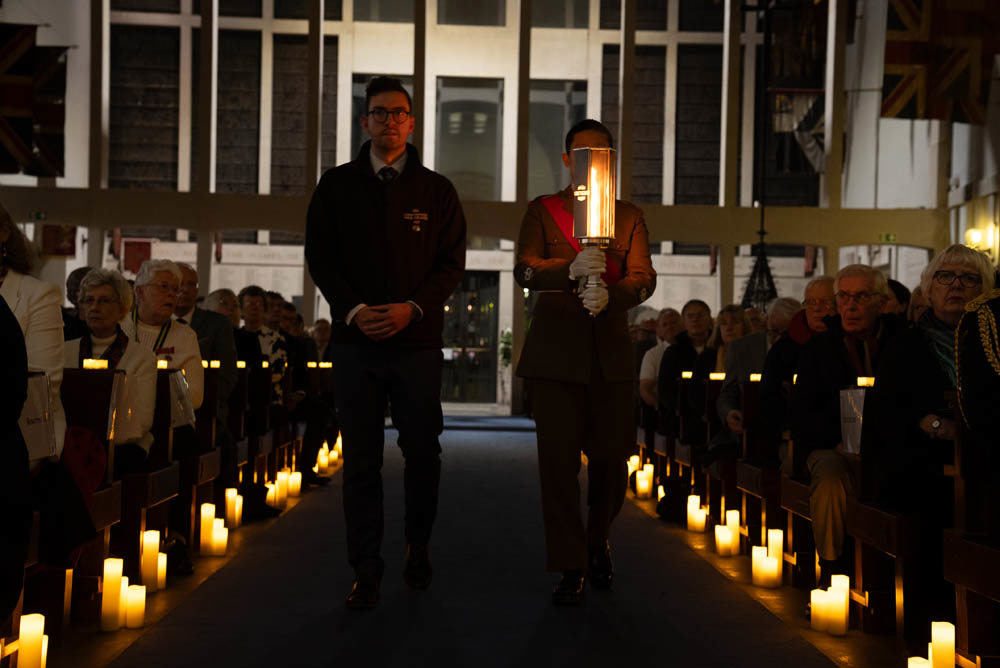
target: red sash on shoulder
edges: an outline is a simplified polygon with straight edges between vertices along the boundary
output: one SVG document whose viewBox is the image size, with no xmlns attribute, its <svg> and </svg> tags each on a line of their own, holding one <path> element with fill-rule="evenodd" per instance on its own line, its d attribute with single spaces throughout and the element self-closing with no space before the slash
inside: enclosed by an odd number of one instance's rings
<svg viewBox="0 0 1000 668">
<path fill-rule="evenodd" d="M 562 198 L 557 194 L 542 198 L 541 202 L 552 217 L 563 235 L 574 249 L 579 253 L 583 247 L 573 235 L 573 228 L 574 220 L 572 214 L 564 210 Z M 622 277 L 622 269 L 612 258 L 607 257 L 607 270 L 601 277 L 607 285 L 615 285 Z"/>
</svg>

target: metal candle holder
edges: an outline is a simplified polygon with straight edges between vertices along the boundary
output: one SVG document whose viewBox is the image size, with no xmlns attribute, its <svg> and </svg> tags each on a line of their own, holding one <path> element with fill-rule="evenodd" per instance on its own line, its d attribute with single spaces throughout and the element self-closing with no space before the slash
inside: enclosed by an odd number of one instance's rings
<svg viewBox="0 0 1000 668">
<path fill-rule="evenodd" d="M 573 210 L 574 220 L 573 236 L 584 246 L 597 246 L 603 249 L 608 247 L 615 234 L 616 152 L 611 148 L 577 148 L 572 151 L 575 181 L 573 186 L 574 206 Z M 598 286 L 601 280 L 599 274 L 587 275 L 585 287 Z"/>
</svg>

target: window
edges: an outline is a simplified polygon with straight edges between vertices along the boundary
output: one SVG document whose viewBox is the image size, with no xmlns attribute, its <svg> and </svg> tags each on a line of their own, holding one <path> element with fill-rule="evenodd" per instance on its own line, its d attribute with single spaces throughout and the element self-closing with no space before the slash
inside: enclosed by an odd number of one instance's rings
<svg viewBox="0 0 1000 668">
<path fill-rule="evenodd" d="M 177 160 L 179 113 L 179 30 L 175 28 L 112 25 L 110 37 L 110 118 L 109 141 L 109 185 L 113 188 L 130 188 L 166 191 L 177 189 Z"/>
<path fill-rule="evenodd" d="M 438 24 L 445 24 L 495 26 L 504 26 L 506 22 L 506 0 L 477 0 L 473 2 L 466 0 L 438 0 Z"/>
<path fill-rule="evenodd" d="M 220 16 L 251 17 L 262 17 L 262 0 L 218 0 L 218 12 Z M 196 15 L 200 14 L 201 8 L 201 4 L 200 0 L 194 0 L 192 4 L 192 13 Z"/>
<path fill-rule="evenodd" d="M 679 0 L 679 28 L 683 31 L 718 32 L 723 31 L 724 7 L 722 0 Z"/>
<path fill-rule="evenodd" d="M 112 11 L 134 11 L 147 12 L 170 13 L 180 13 L 180 0 L 111 0 L 110 7 Z"/>
<path fill-rule="evenodd" d="M 532 27 L 562 28 L 579 28 L 584 29 L 588 28 L 589 12 L 589 0 L 539 0 L 532 3 Z"/>
<path fill-rule="evenodd" d="M 657 30 L 662 31 L 667 29 L 667 0 L 636 0 L 636 30 Z M 621 0 L 600 0 L 600 29 L 620 29 L 621 7 Z M 696 0 L 700 2 L 708 2 L 711 0 Z"/>
<path fill-rule="evenodd" d="M 411 0 L 354 0 L 354 21 L 371 21 L 412 23 L 414 4 Z"/>
<path fill-rule="evenodd" d="M 719 202 L 719 172 L 721 123 L 722 47 L 709 45 L 681 45 L 678 50 L 676 115 L 675 204 L 714 204 Z"/>
<path fill-rule="evenodd" d="M 500 200 L 501 193 L 503 79 L 439 77 L 437 81 L 437 145 L 436 170 L 452 180 L 461 198 L 472 200 Z"/>
<path fill-rule="evenodd" d="M 366 99 L 365 92 L 368 82 L 380 74 L 354 74 L 352 81 L 352 115 L 350 123 L 352 130 L 352 138 L 351 159 L 356 157 L 362 145 L 369 140 L 369 136 L 360 126 L 360 117 L 366 113 L 365 103 Z M 399 79 L 403 86 L 412 97 L 413 91 L 412 76 L 388 75 Z"/>
<path fill-rule="evenodd" d="M 570 181 L 569 171 L 562 163 L 561 156 L 565 149 L 564 140 L 566 134 L 573 125 L 586 117 L 586 81 L 567 81 L 533 80 L 530 84 L 530 103 L 528 175 L 528 197 L 532 198 L 562 190 Z"/>
<path fill-rule="evenodd" d="M 258 189 L 259 120 L 261 40 L 260 33 L 255 31 L 226 31 L 219 31 L 218 56 L 216 191 L 257 194 Z M 198 106 L 193 105 L 193 113 L 197 114 Z M 195 75 L 195 87 L 199 79 Z"/>
<path fill-rule="evenodd" d="M 275 0 L 274 7 L 274 14 L 275 18 L 289 19 L 308 19 L 308 0 Z M 324 5 L 324 19 L 337 21 L 342 20 L 342 0 L 325 0 Z"/>
</svg>

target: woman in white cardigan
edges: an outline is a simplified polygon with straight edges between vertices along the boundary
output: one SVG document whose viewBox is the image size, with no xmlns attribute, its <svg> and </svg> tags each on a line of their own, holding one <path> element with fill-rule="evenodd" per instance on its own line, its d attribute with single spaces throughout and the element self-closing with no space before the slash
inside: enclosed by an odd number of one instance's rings
<svg viewBox="0 0 1000 668">
<path fill-rule="evenodd" d="M 78 302 L 81 316 L 88 330 L 85 336 L 65 342 L 65 367 L 79 368 L 87 358 L 108 360 L 108 369 L 117 369 L 125 372 L 125 384 L 119 395 L 114 427 L 115 439 L 115 478 L 142 469 L 153 439 L 150 433 L 154 418 L 156 391 L 156 359 L 151 350 L 133 341 L 122 331 L 119 323 L 131 309 L 133 300 L 132 291 L 126 280 L 116 271 L 104 269 L 93 269 L 85 275 L 80 285 Z"/>
<path fill-rule="evenodd" d="M 0 206 L 0 293 L 20 325 L 26 345 L 29 371 L 43 371 L 48 375 L 50 386 L 50 406 L 55 426 L 55 459 L 62 455 L 66 424 L 60 393 L 63 364 L 63 326 L 60 287 L 31 277 L 32 255 L 25 237 L 4 208 Z M 35 456 L 30 463 L 33 468 L 42 458 Z"/>
</svg>

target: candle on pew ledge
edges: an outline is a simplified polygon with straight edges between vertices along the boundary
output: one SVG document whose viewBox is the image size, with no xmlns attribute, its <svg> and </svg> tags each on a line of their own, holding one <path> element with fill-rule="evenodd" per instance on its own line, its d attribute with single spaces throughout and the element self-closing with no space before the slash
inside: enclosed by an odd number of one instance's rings
<svg viewBox="0 0 1000 668">
<path fill-rule="evenodd" d="M 873 387 L 875 383 L 875 378 L 871 377 L 859 376 L 857 379 L 857 386 L 866 388 Z"/>
<path fill-rule="evenodd" d="M 308 363 L 307 361 L 307 368 L 310 369 L 314 369 L 318 368 L 318 366 L 317 362 L 313 361 L 309 361 Z"/>
<path fill-rule="evenodd" d="M 83 360 L 82 364 L 82 368 L 86 370 L 100 370 L 108 368 L 108 360 L 102 359 L 94 359 L 88 358 Z"/>
<path fill-rule="evenodd" d="M 102 594 L 101 613 L 101 631 L 115 631 L 119 629 L 119 606 L 121 583 L 123 567 L 123 560 L 119 558 L 105 558 L 103 568 Z"/>
<path fill-rule="evenodd" d="M 753 383 L 757 382 L 761 382 L 762 378 L 762 374 L 760 373 L 751 373 L 749 377 L 749 381 Z"/>
<path fill-rule="evenodd" d="M 119 628 L 125 627 L 127 623 L 128 593 L 129 578 L 123 576 L 121 580 L 119 600 Z"/>
<path fill-rule="evenodd" d="M 215 516 L 215 505 L 211 503 L 202 503 L 201 506 L 200 516 L 201 520 L 199 536 L 199 548 L 202 554 L 211 554 L 212 534 Z"/>
<path fill-rule="evenodd" d="M 160 543 L 160 532 L 157 530 L 148 530 L 142 533 L 141 552 L 141 580 L 150 592 L 156 591 L 157 587 L 157 578 L 158 558 Z"/>
<path fill-rule="evenodd" d="M 236 513 L 236 527 L 240 527 L 242 523 L 243 497 L 239 493 L 236 497 L 235 505 Z"/>
<path fill-rule="evenodd" d="M 157 559 L 157 590 L 163 590 L 166 588 L 167 566 L 167 554 L 160 552 Z"/>
<path fill-rule="evenodd" d="M 687 380 L 692 379 L 693 377 L 693 371 L 682 371 L 681 374 L 681 378 Z"/>
<path fill-rule="evenodd" d="M 130 585 L 128 589 L 128 598 L 126 620 L 126 626 L 131 629 L 140 628 L 144 625 L 146 587 L 142 585 Z"/>
<path fill-rule="evenodd" d="M 764 546 L 753 546 L 751 550 L 752 576 L 752 583 L 756 586 L 764 586 L 762 561 L 767 555 L 767 548 Z"/>
<path fill-rule="evenodd" d="M 724 381 L 726 376 L 725 372 L 713 372 L 709 374 L 709 379 L 712 381 Z"/>
<path fill-rule="evenodd" d="M 827 597 L 827 591 L 822 589 L 817 588 L 810 591 L 810 625 L 813 630 L 822 631 L 827 631 L 826 601 Z"/>
<path fill-rule="evenodd" d="M 17 663 L 18 668 L 41 668 L 44 660 L 44 651 L 43 644 L 45 619 L 41 613 L 21 615 L 19 629 Z"/>
<path fill-rule="evenodd" d="M 288 490 L 291 497 L 296 498 L 301 495 L 302 472 L 295 471 L 289 474 Z"/>
<path fill-rule="evenodd" d="M 319 362 L 319 368 L 322 369 L 332 369 L 333 365 L 332 362 Z"/>
<path fill-rule="evenodd" d="M 165 360 L 158 360 L 157 363 L 157 369 L 168 369 L 168 362 Z"/>
<path fill-rule="evenodd" d="M 236 499 L 238 490 L 235 488 L 226 488 L 225 492 L 226 510 L 226 514 L 225 523 L 228 528 L 235 528 L 237 525 L 236 510 Z"/>
<path fill-rule="evenodd" d="M 240 369 L 245 369 L 246 367 L 246 361 L 242 360 L 238 360 L 236 363 L 237 368 Z"/>
<path fill-rule="evenodd" d="M 283 508 L 287 505 L 289 473 L 286 471 L 279 471 L 277 474 L 277 488 L 276 499 L 279 507 Z"/>
<path fill-rule="evenodd" d="M 953 668 L 955 664 L 955 626 L 949 622 L 931 622 L 932 637 L 930 663 L 935 668 Z"/>
</svg>

